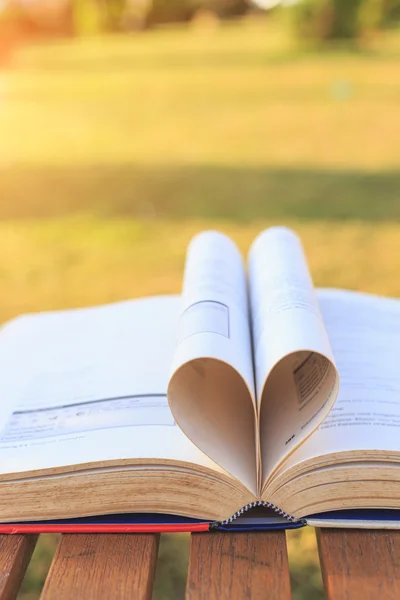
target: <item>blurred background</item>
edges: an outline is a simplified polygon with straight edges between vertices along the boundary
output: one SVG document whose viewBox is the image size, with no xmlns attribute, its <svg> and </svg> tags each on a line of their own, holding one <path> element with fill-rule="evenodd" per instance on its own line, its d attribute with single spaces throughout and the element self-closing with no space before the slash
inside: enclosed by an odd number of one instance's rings
<svg viewBox="0 0 400 600">
<path fill-rule="evenodd" d="M 259 5 L 246 0 L 0 0 L 0 283 L 0 321 L 8 319 L 22 312 L 83 306 L 145 295 L 180 291 L 186 245 L 193 234 L 204 228 L 218 228 L 232 236 L 245 254 L 256 232 L 272 224 L 285 224 L 296 229 L 303 239 L 316 285 L 341 287 L 400 296 L 400 0 L 259 0 Z M 318 600 L 324 598 L 313 530 L 289 533 L 288 545 L 294 600 Z M 189 537 L 176 535 L 162 538 L 154 600 L 175 600 L 184 596 Z M 27 574 L 19 599 L 34 600 L 39 594 L 57 543 L 57 536 L 42 536 Z"/>
</svg>

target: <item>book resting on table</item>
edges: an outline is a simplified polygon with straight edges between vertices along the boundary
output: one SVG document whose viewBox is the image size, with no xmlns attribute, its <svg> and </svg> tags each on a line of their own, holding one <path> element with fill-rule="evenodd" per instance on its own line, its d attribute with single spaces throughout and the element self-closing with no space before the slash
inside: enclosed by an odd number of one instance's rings
<svg viewBox="0 0 400 600">
<path fill-rule="evenodd" d="M 357 292 L 314 288 L 300 239 L 287 228 L 274 227 L 261 233 L 251 246 L 246 266 L 233 240 L 213 230 L 198 234 L 188 247 L 182 294 L 138 299 L 98 307 L 25 315 L 6 323 L 0 331 L 0 377 L 3 385 L 0 409 L 0 533 L 87 531 L 205 531 L 211 529 L 266 529 L 317 526 L 400 528 L 400 301 Z"/>
</svg>

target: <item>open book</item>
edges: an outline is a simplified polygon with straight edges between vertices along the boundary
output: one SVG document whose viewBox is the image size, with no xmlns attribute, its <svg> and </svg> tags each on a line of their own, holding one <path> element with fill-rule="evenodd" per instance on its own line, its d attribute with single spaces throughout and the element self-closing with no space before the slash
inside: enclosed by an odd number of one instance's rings
<svg viewBox="0 0 400 600">
<path fill-rule="evenodd" d="M 272 228 L 260 234 L 251 247 L 246 267 L 234 242 L 219 232 L 204 232 L 195 237 L 188 248 L 182 295 L 147 298 L 100 307 L 19 317 L 3 326 L 0 335 L 0 379 L 2 383 L 0 423 L 0 531 L 66 531 L 72 528 L 90 530 L 198 530 L 213 527 L 284 527 L 305 524 L 397 526 L 400 501 L 400 301 L 353 292 L 314 289 L 300 240 L 287 228 Z"/>
</svg>

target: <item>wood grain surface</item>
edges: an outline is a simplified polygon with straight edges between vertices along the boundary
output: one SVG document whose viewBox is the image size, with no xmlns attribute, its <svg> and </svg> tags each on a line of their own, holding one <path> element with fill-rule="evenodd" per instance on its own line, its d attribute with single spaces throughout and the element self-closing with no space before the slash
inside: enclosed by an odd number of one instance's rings
<svg viewBox="0 0 400 600">
<path fill-rule="evenodd" d="M 400 600 L 400 531 L 320 529 L 317 533 L 320 560 L 325 590 L 328 600 Z"/>
<path fill-rule="evenodd" d="M 33 535 L 0 535 L 0 600 L 14 600 L 17 596 L 21 584 L 27 567 L 39 536 Z"/>
<path fill-rule="evenodd" d="M 192 534 L 191 539 L 189 567 L 186 595 L 187 600 L 245 600 L 250 599 L 287 600 L 291 598 L 290 583 L 285 532 L 239 533 L 206 533 Z"/>
<path fill-rule="evenodd" d="M 79 600 L 123 600 L 127 599 L 144 600 L 151 599 L 155 572 L 159 540 L 159 534 L 64 534 L 61 538 L 41 596 L 42 600 Z"/>
</svg>

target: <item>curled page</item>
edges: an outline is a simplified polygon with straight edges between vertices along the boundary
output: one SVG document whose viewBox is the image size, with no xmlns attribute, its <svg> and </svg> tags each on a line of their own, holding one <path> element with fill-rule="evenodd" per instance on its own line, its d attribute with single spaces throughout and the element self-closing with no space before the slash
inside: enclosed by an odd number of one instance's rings
<svg viewBox="0 0 400 600">
<path fill-rule="evenodd" d="M 349 453 L 359 453 L 358 460 L 370 461 L 379 456 L 385 460 L 391 460 L 394 454 L 400 451 L 400 300 L 344 290 L 320 289 L 318 294 L 322 312 L 337 361 L 341 382 L 340 393 L 335 406 L 328 417 L 300 449 L 296 451 L 284 465 L 285 469 L 304 461 L 317 462 L 320 457 L 335 455 L 335 464 L 349 460 Z"/>
<path fill-rule="evenodd" d="M 169 383 L 168 396 L 170 407 L 176 421 L 184 432 L 198 447 L 218 464 L 248 487 L 253 493 L 257 493 L 257 471 L 255 401 L 254 380 L 245 270 L 239 251 L 233 242 L 221 233 L 210 231 L 197 235 L 189 246 L 185 270 L 178 343 L 173 362 L 172 376 Z"/>
<path fill-rule="evenodd" d="M 256 386 L 260 419 L 261 452 L 264 481 L 275 468 L 318 427 L 330 410 L 337 396 L 339 380 L 332 351 L 300 240 L 293 232 L 285 228 L 277 227 L 264 231 L 254 242 L 249 255 L 249 273 Z"/>
</svg>

